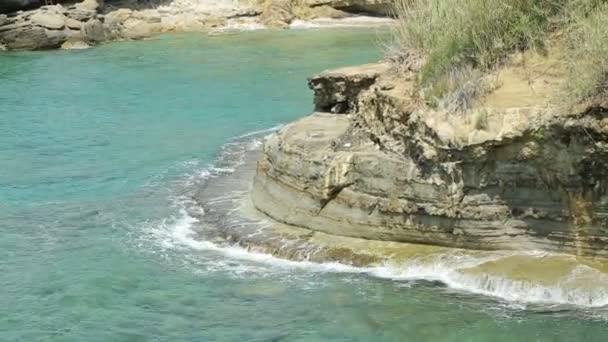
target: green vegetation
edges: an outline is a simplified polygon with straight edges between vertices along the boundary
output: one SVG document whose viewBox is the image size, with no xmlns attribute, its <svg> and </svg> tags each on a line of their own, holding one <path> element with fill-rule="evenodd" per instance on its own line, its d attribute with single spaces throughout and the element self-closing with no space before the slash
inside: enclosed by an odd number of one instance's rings
<svg viewBox="0 0 608 342">
<path fill-rule="evenodd" d="M 502 62 L 510 53 L 530 49 L 543 50 L 549 36 L 556 39 L 565 53 L 565 60 L 572 79 L 570 93 L 579 101 L 605 92 L 608 75 L 608 0 L 397 0 L 395 8 L 399 23 L 395 31 L 393 45 L 389 58 L 398 63 L 404 62 L 398 55 L 420 55 L 419 86 L 425 100 L 433 105 L 450 104 L 448 108 L 463 108 L 471 100 L 466 97 L 481 93 L 483 87 L 479 74 L 489 70 Z"/>
<path fill-rule="evenodd" d="M 570 12 L 564 45 L 568 73 L 567 91 L 573 99 L 580 101 L 599 96 L 606 95 L 608 91 L 608 2 L 599 0 L 591 1 L 574 1 L 576 2 L 586 4 Z"/>
</svg>

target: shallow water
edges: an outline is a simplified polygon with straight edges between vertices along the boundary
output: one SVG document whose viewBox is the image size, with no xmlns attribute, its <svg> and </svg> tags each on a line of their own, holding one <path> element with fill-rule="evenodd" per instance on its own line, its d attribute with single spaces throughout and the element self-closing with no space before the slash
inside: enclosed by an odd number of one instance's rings
<svg viewBox="0 0 608 342">
<path fill-rule="evenodd" d="M 305 78 L 326 68 L 373 61 L 380 57 L 375 31 L 350 29 L 277 32 L 256 32 L 214 36 L 192 34 L 165 36 L 158 40 L 110 44 L 88 51 L 0 54 L 0 156 L 0 341 L 513 341 L 604 341 L 608 315 L 603 308 L 535 303 L 526 296 L 526 287 L 509 289 L 520 296 L 510 301 L 447 286 L 445 277 L 399 275 L 399 269 L 362 270 L 344 266 L 286 262 L 234 248 L 226 248 L 194 239 L 192 228 L 198 222 L 185 212 L 184 201 L 211 175 L 232 170 L 212 168 L 220 151 L 233 137 L 274 127 L 307 114 L 312 106 Z M 588 282 L 596 284 L 604 278 L 593 278 Z"/>
</svg>

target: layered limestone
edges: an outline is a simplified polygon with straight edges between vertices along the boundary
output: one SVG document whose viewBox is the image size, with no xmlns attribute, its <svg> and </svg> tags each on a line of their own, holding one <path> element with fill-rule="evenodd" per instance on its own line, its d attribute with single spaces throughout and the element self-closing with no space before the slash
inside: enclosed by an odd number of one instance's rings
<svg viewBox="0 0 608 342">
<path fill-rule="evenodd" d="M 257 167 L 252 196 L 255 207 L 271 218 L 282 223 L 332 235 L 386 241 L 407 242 L 474 249 L 537 249 L 583 255 L 608 256 L 608 112 L 606 105 L 598 101 L 567 110 L 549 101 L 559 87 L 561 78 L 546 75 L 530 78 L 516 68 L 504 68 L 496 78 L 503 81 L 468 111 L 459 113 L 431 109 L 416 97 L 414 77 L 394 79 L 388 65 L 378 64 L 326 72 L 311 79 L 309 83 L 315 94 L 315 113 L 285 127 L 267 141 Z"/>
</svg>

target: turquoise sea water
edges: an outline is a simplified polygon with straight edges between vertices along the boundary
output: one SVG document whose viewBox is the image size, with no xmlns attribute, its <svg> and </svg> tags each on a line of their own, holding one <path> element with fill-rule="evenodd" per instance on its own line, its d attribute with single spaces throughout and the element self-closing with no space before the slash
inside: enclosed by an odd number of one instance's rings
<svg viewBox="0 0 608 342">
<path fill-rule="evenodd" d="M 314 30 L 304 31 L 242 33 L 231 35 L 173 35 L 150 41 L 111 44 L 87 51 L 0 54 L 0 341 L 605 341 L 608 327 L 603 309 L 518 304 L 451 289 L 437 282 L 381 279 L 334 265 L 319 266 L 283 262 L 263 256 L 211 248 L 202 241 L 183 239 L 190 219 L 176 200 L 209 172 L 223 146 L 237 136 L 274 127 L 307 114 L 313 108 L 305 78 L 326 68 L 375 61 L 380 57 L 377 32 L 369 30 Z"/>
</svg>

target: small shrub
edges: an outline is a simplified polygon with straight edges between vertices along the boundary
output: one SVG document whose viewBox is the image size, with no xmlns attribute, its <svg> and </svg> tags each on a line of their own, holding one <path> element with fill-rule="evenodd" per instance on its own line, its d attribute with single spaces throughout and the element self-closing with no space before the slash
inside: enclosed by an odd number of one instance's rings
<svg viewBox="0 0 608 342">
<path fill-rule="evenodd" d="M 446 96 L 450 90 L 462 88 L 441 86 L 440 83 L 459 83 L 448 79 L 453 75 L 465 72 L 469 68 L 484 70 L 492 68 L 513 51 L 534 48 L 543 49 L 546 34 L 554 23 L 553 19 L 562 11 L 569 0 L 396 0 L 395 13 L 399 21 L 393 35 L 393 56 L 396 50 L 413 51 L 424 51 L 425 61 L 419 72 L 419 84 L 421 88 L 435 88 L 431 93 L 436 97 Z M 578 1 L 595 1 L 593 0 L 574 0 Z"/>
</svg>

